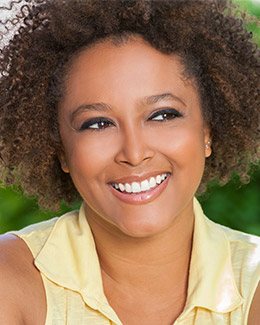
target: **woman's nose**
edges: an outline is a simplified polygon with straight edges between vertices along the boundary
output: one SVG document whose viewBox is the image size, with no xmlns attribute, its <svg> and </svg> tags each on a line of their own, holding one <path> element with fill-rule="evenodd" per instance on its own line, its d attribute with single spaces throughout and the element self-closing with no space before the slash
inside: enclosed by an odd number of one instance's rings
<svg viewBox="0 0 260 325">
<path fill-rule="evenodd" d="M 149 140 L 150 140 L 148 134 L 145 133 L 142 127 L 133 127 L 127 126 L 121 133 L 121 138 L 120 149 L 117 154 L 115 158 L 116 162 L 122 164 L 127 164 L 133 166 L 138 166 L 143 162 L 151 159 L 154 155 L 154 151 L 151 147 Z"/>
</svg>

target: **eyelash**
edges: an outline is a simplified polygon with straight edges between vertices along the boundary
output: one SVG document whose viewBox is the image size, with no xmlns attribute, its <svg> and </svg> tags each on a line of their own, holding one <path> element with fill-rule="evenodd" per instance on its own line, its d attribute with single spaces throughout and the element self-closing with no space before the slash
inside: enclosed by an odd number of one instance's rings
<svg viewBox="0 0 260 325">
<path fill-rule="evenodd" d="M 80 128 L 80 132 L 87 129 L 95 131 L 100 131 L 115 125 L 113 122 L 108 119 L 100 117 L 92 119 L 91 119 L 83 123 Z M 180 118 L 184 116 L 176 109 L 168 108 L 170 109 L 164 109 L 157 111 L 151 115 L 148 119 L 148 121 L 163 122 L 164 122 L 175 119 L 176 118 Z M 162 118 L 158 119 L 154 119 L 160 117 L 158 116 L 162 116 Z M 93 127 L 96 123 L 98 127 Z"/>
<path fill-rule="evenodd" d="M 154 113 L 152 115 L 148 120 L 150 121 L 163 122 L 164 122 L 175 119 L 176 118 L 180 118 L 184 116 L 178 111 L 178 110 L 170 108 L 166 109 L 164 109 L 157 111 Z M 162 116 L 162 118 L 157 120 L 154 118 L 161 116 Z"/>
<path fill-rule="evenodd" d="M 91 119 L 87 121 L 86 121 L 81 125 L 80 130 L 81 131 L 86 129 L 95 130 L 95 131 L 98 130 L 98 131 L 101 130 L 106 129 L 106 128 L 114 125 L 115 124 L 111 121 L 107 119 L 100 117 L 102 118 L 97 118 Z M 92 127 L 96 124 L 100 126 L 96 128 Z"/>
</svg>

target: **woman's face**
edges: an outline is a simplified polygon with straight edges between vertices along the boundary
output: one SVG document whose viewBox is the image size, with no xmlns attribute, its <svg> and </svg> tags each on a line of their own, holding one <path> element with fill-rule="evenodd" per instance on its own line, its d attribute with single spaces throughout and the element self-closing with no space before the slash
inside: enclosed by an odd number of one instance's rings
<svg viewBox="0 0 260 325">
<path fill-rule="evenodd" d="M 95 223 L 117 233 L 135 237 L 153 236 L 169 228 L 180 215 L 192 213 L 192 201 L 203 174 L 205 158 L 210 155 L 210 148 L 205 147 L 209 138 L 209 130 L 203 123 L 197 90 L 191 81 L 185 81 L 182 75 L 183 69 L 177 56 L 168 56 L 157 51 L 142 40 L 137 38 L 116 47 L 108 40 L 83 51 L 73 63 L 67 77 L 65 97 L 59 108 L 60 132 L 64 150 L 60 158 L 64 172 L 69 172 L 77 189 L 85 202 L 85 208 L 89 222 Z"/>
</svg>

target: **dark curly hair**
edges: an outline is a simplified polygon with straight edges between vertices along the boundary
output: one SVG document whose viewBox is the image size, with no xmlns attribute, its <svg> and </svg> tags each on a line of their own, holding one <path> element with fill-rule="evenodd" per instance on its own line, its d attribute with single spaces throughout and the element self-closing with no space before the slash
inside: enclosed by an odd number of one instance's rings
<svg viewBox="0 0 260 325">
<path fill-rule="evenodd" d="M 73 0 L 21 0 L 11 2 L 9 8 L 0 7 L 0 14 L 4 10 L 10 10 L 13 17 L 1 23 L 2 48 L 0 54 L 0 67 L 1 71 L 0 88 L 0 169 L 4 184 L 10 185 L 19 183 L 27 194 L 37 196 L 42 207 L 56 209 L 62 199 L 69 203 L 73 202 L 79 196 L 70 177 L 61 170 L 57 154 L 61 147 L 57 114 L 57 107 L 64 93 L 64 80 L 69 67 L 77 52 L 89 45 L 109 37 L 120 43 L 129 35 L 139 35 L 153 47 L 165 54 L 177 53 L 182 60 L 185 77 L 194 79 L 199 92 L 204 120 L 209 124 L 211 131 L 213 154 L 207 159 L 201 189 L 205 190 L 206 183 L 210 180 L 217 180 L 224 185 L 235 171 L 244 183 L 251 165 L 259 160 L 260 120 L 260 54 L 256 44 L 251 41 L 253 35 L 243 27 L 243 21 L 235 15 L 235 5 L 227 0 Z"/>
</svg>

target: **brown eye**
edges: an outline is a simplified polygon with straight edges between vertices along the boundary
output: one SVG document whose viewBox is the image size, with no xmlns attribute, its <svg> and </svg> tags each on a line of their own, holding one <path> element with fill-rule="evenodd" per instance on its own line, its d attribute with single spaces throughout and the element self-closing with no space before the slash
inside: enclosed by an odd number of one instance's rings
<svg viewBox="0 0 260 325">
<path fill-rule="evenodd" d="M 88 129 L 95 130 L 100 130 L 108 128 L 114 125 L 115 124 L 111 121 L 107 119 L 103 118 L 94 118 L 96 119 L 91 119 L 87 121 L 86 121 L 81 125 L 80 130 L 80 131 Z"/>
<path fill-rule="evenodd" d="M 164 121 L 171 120 L 175 118 L 183 117 L 183 116 L 178 110 L 174 109 L 162 109 L 164 110 L 160 110 L 152 114 L 152 115 L 149 119 L 149 120 L 154 121 Z"/>
</svg>

